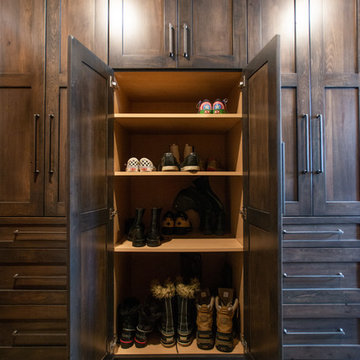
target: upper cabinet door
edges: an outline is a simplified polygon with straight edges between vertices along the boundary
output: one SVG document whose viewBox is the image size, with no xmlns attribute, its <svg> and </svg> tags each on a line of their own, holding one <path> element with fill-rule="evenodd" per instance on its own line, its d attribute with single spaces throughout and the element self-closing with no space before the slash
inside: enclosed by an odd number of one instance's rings
<svg viewBox="0 0 360 360">
<path fill-rule="evenodd" d="M 44 103 L 45 31 L 45 9 L 43 0 L 2 0 L 0 4 L 0 46 L 1 50 L 0 65 L 0 140 L 1 147 L 0 156 L 0 216 L 43 216 L 44 153 Z"/>
<path fill-rule="evenodd" d="M 310 0 L 311 60 L 312 72 L 311 79 L 312 107 L 313 171 L 314 215 L 360 215 L 360 159 L 359 74 L 359 8 L 357 0 Z"/>
<path fill-rule="evenodd" d="M 178 46 L 178 55 L 179 67 L 204 68 L 240 68 L 246 66 L 246 1 L 242 0 L 183 0 L 179 1 Z"/>
<path fill-rule="evenodd" d="M 109 19 L 109 64 L 114 68 L 171 68 L 176 67 L 177 25 L 176 20 L 176 0 L 110 0 Z"/>
<path fill-rule="evenodd" d="M 109 156 L 112 152 L 112 132 L 108 125 L 108 114 L 113 111 L 113 93 L 109 86 L 112 70 L 91 52 L 75 39 L 69 36 L 69 58 L 68 71 L 69 75 L 68 120 L 69 132 L 67 177 L 69 189 L 68 206 L 68 220 L 70 255 L 70 359 L 101 360 L 106 354 L 107 342 L 113 333 L 113 316 L 110 316 L 113 306 L 112 285 L 112 230 L 109 216 L 112 198 L 108 182 L 113 166 Z"/>
<path fill-rule="evenodd" d="M 281 219 L 281 158 L 280 154 L 281 128 L 280 110 L 281 104 L 280 81 L 280 43 L 278 35 L 248 64 L 245 73 L 244 113 L 248 116 L 244 124 L 244 173 L 248 175 L 244 179 L 244 204 L 247 214 L 245 224 L 246 238 L 245 247 L 247 253 L 245 271 L 247 294 L 246 300 L 247 316 L 246 322 L 248 327 L 245 332 L 250 351 L 256 360 L 280 360 L 281 342 L 281 282 L 280 278 L 281 260 L 280 241 Z"/>
</svg>

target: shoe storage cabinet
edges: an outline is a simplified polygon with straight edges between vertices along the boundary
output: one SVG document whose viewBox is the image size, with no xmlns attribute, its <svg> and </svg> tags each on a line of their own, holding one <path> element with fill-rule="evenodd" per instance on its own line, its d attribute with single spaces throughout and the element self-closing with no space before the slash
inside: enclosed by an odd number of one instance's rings
<svg viewBox="0 0 360 360">
<path fill-rule="evenodd" d="M 236 316 L 237 328 L 241 329 L 243 305 L 243 229 L 240 211 L 242 204 L 242 123 L 240 82 L 241 72 L 117 72 L 115 76 L 119 85 L 115 93 L 114 136 L 114 171 L 113 182 L 115 215 L 114 222 L 114 302 L 115 320 L 117 307 L 127 296 L 134 296 L 142 300 L 150 291 L 150 282 L 155 279 L 163 280 L 169 277 L 174 280 L 180 274 L 181 252 L 201 252 L 201 286 L 216 289 L 224 285 L 223 270 L 225 264 L 232 268 L 232 285 L 240 302 L 240 311 Z M 145 228 L 149 229 L 151 208 L 162 207 L 162 214 L 173 209 L 173 200 L 181 189 L 191 186 L 193 180 L 200 176 L 209 176 L 210 186 L 223 203 L 226 211 L 226 232 L 223 236 L 203 235 L 199 230 L 199 215 L 193 210 L 186 211 L 194 228 L 189 234 L 182 236 L 165 236 L 161 246 L 136 248 L 126 238 L 126 222 L 133 217 L 137 207 L 145 208 L 144 221 Z M 147 157 L 157 166 L 163 154 L 169 151 L 169 144 L 178 144 L 181 157 L 185 144 L 193 144 L 196 152 L 205 163 L 208 158 L 214 158 L 223 168 L 218 171 L 185 172 L 181 171 L 125 172 L 125 164 L 130 157 Z M 132 347 L 128 349 L 116 348 L 114 353 L 119 356 L 139 355 L 169 355 L 224 354 L 215 349 L 208 351 L 198 349 L 195 339 L 189 347 L 177 346 L 170 348 L 164 348 L 154 334 L 146 348 Z M 199 100 L 206 98 L 213 100 L 217 98 L 228 98 L 228 113 L 213 115 L 197 114 L 196 105 Z M 245 353 L 238 337 L 232 355 Z"/>
</svg>

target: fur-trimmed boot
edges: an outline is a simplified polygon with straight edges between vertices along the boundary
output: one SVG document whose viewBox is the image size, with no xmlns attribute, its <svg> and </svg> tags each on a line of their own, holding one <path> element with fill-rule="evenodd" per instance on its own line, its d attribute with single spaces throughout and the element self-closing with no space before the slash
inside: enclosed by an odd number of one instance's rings
<svg viewBox="0 0 360 360">
<path fill-rule="evenodd" d="M 175 333 L 174 316 L 175 311 L 174 307 L 175 287 L 174 283 L 167 279 L 163 286 L 159 281 L 154 281 L 151 287 L 151 291 L 153 296 L 160 301 L 161 305 L 161 318 L 160 322 L 159 329 L 161 336 L 160 340 L 161 344 L 165 347 L 170 347 L 175 345 L 176 343 Z"/>
<path fill-rule="evenodd" d="M 189 284 L 184 284 L 182 280 L 183 279 L 179 278 L 176 285 L 177 303 L 178 314 L 177 331 L 178 336 L 177 341 L 179 345 L 185 346 L 189 346 L 192 341 L 195 318 L 195 302 L 194 304 L 195 294 L 200 290 L 200 285 L 198 279 L 192 279 Z"/>
<path fill-rule="evenodd" d="M 124 302 L 119 305 L 118 310 L 118 326 L 119 338 L 118 340 L 122 348 L 129 348 L 133 345 L 134 341 L 135 331 L 136 333 L 136 327 L 138 323 L 138 316 L 139 302 L 136 298 L 131 297 L 124 299 Z"/>
<path fill-rule="evenodd" d="M 139 348 L 143 348 L 147 345 L 148 337 L 152 332 L 158 319 L 160 319 L 161 313 L 160 304 L 156 300 L 152 298 L 148 298 L 145 302 L 140 305 L 139 310 L 139 317 L 138 324 L 136 328 L 135 341 L 135 346 Z"/>
<path fill-rule="evenodd" d="M 196 337 L 197 341 L 197 345 L 200 349 L 207 350 L 211 350 L 214 346 L 213 318 L 213 312 L 215 299 L 210 293 L 209 289 L 204 289 L 199 292 L 197 296 L 196 309 L 197 307 L 197 320 L 196 318 L 197 330 Z"/>
<path fill-rule="evenodd" d="M 238 299 L 233 300 L 233 289 L 220 288 L 218 290 L 219 296 L 216 297 L 215 302 L 217 313 L 216 321 L 217 327 L 215 345 L 218 350 L 224 352 L 231 352 L 234 347 L 233 324 L 233 318 L 238 305 Z"/>
<path fill-rule="evenodd" d="M 130 228 L 128 235 L 128 240 L 132 242 L 132 246 L 137 247 L 142 247 L 146 245 L 145 235 L 144 232 L 144 225 L 142 221 L 145 209 L 143 208 L 136 208 L 136 211 L 134 220 Z"/>
</svg>

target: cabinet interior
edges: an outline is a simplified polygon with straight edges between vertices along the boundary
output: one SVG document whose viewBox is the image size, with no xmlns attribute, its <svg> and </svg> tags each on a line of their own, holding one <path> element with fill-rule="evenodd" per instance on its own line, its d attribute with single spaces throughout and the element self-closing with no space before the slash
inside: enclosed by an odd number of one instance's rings
<svg viewBox="0 0 360 360">
<path fill-rule="evenodd" d="M 169 277 L 174 280 L 181 272 L 181 264 L 185 253 L 196 253 L 201 260 L 201 286 L 215 290 L 219 287 L 226 287 L 225 280 L 230 281 L 241 304 L 236 322 L 240 334 L 243 327 L 243 228 L 240 212 L 242 205 L 242 99 L 240 84 L 243 75 L 239 72 L 216 72 L 202 71 L 192 72 L 129 71 L 115 73 L 118 86 L 115 93 L 113 122 L 114 128 L 114 174 L 113 178 L 114 204 L 117 215 L 114 219 L 115 270 L 114 274 L 115 296 L 114 308 L 115 318 L 118 305 L 129 295 L 143 299 L 149 294 L 151 281 L 155 279 L 164 280 Z M 143 220 L 145 228 L 149 228 L 151 208 L 162 207 L 162 215 L 173 208 L 173 201 L 179 191 L 190 186 L 198 176 L 208 176 L 211 188 L 224 205 L 226 216 L 225 235 L 203 235 L 199 230 L 199 215 L 193 210 L 186 211 L 194 231 L 182 236 L 164 236 L 164 243 L 159 247 L 134 248 L 126 238 L 127 229 L 137 207 L 146 208 Z M 126 173 L 126 161 L 131 157 L 150 159 L 157 168 L 163 154 L 169 151 L 169 144 L 178 144 L 181 161 L 185 143 L 192 145 L 206 166 L 207 159 L 216 159 L 220 171 L 176 172 Z M 190 348 L 164 349 L 156 340 L 143 349 L 116 349 L 117 355 L 176 353 L 181 354 L 201 353 L 194 340 Z M 212 102 L 218 99 L 228 98 L 227 114 L 198 114 L 196 105 L 201 100 L 208 99 Z M 238 341 L 233 353 L 243 353 L 242 342 Z M 231 277 L 223 275 L 230 268 Z M 216 349 L 214 353 L 221 354 Z"/>
</svg>

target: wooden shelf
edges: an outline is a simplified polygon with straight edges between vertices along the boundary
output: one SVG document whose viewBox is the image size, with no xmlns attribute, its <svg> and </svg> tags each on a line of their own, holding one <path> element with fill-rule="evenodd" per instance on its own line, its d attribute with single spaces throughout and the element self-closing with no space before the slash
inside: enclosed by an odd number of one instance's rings
<svg viewBox="0 0 360 360">
<path fill-rule="evenodd" d="M 123 238 L 120 243 L 115 244 L 114 252 L 143 252 L 150 253 L 157 252 L 155 253 L 164 252 L 243 252 L 243 247 L 239 239 L 232 237 L 203 237 L 191 237 L 187 238 L 173 237 L 165 237 L 165 241 L 158 247 L 150 247 L 146 246 L 142 247 L 133 247 L 131 242 Z"/>
<path fill-rule="evenodd" d="M 164 133 L 225 133 L 232 128 L 243 119 L 243 115 L 234 113 L 230 114 L 196 114 L 198 113 L 185 114 L 173 113 L 175 114 L 151 113 L 119 113 L 110 116 L 119 124 L 130 132 L 159 134 Z"/>
<path fill-rule="evenodd" d="M 159 177 L 168 176 L 227 176 L 243 176 L 243 172 L 233 171 L 177 171 L 167 171 L 139 172 L 114 171 L 114 177 L 131 177 L 136 176 L 134 177 L 151 176 L 149 177 L 156 176 L 161 176 Z"/>
</svg>

